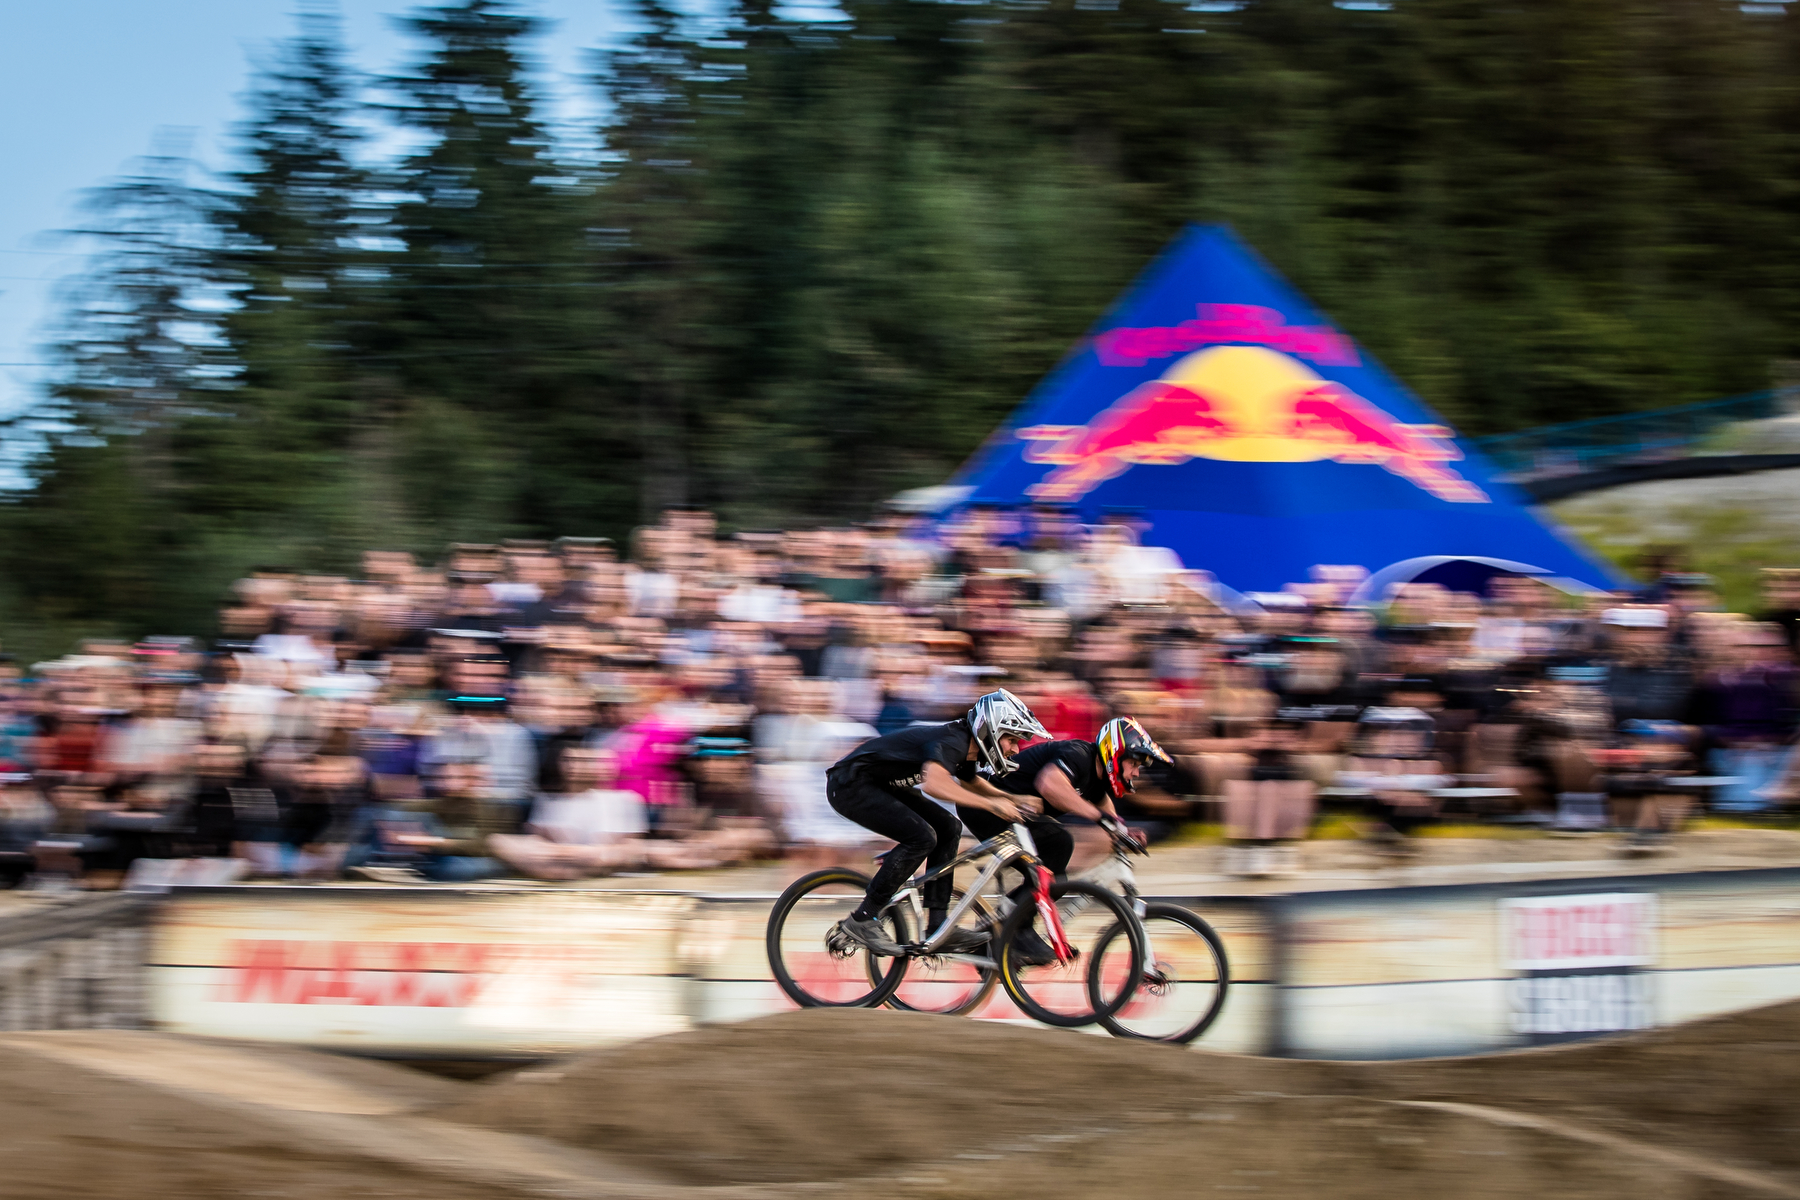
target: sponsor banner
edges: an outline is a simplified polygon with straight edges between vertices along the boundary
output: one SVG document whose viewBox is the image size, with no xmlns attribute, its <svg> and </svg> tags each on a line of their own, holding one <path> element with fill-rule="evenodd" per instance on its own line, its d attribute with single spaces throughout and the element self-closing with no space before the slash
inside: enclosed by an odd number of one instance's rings
<svg viewBox="0 0 1800 1200">
<path fill-rule="evenodd" d="M 1515 898 L 1502 901 L 1504 965 L 1509 970 L 1546 971 L 1647 965 L 1654 961 L 1655 896 L 1648 892 L 1614 892 L 1593 894 Z"/>
<path fill-rule="evenodd" d="M 174 895 L 158 918 L 151 961 L 154 1013 L 160 1027 L 185 1033 L 269 1039 L 375 1052 L 485 1055 L 553 1052 L 673 1031 L 688 1026 L 683 990 L 686 915 L 696 904 L 690 897 L 612 893 L 466 891 L 432 894 L 364 889 L 247 889 Z"/>
<path fill-rule="evenodd" d="M 1655 962 L 1656 896 L 1647 892 L 1611 892 L 1509 899 L 1500 904 L 1505 968 L 1523 973 L 1508 988 L 1512 1030 L 1534 1045 L 1598 1034 L 1647 1028 L 1654 1024 L 1652 976 L 1641 971 Z"/>
<path fill-rule="evenodd" d="M 769 977 L 763 940 L 770 898 L 565 889 L 407 889 L 241 886 L 174 890 L 158 912 L 149 959 L 152 1011 L 158 1027 L 182 1033 L 269 1040 L 368 1053 L 472 1058 L 560 1053 L 784 1010 L 789 1005 Z M 1493 885 L 1363 889 L 1260 896 L 1168 897 L 1195 909 L 1218 928 L 1231 958 L 1233 982 L 1221 1019 L 1198 1048 L 1325 1058 L 1396 1058 L 1495 1050 L 1702 1017 L 1800 996 L 1800 871 L 1746 871 L 1595 881 L 1574 895 L 1509 896 Z M 982 1016 L 1021 1019 L 997 994 Z"/>
<path fill-rule="evenodd" d="M 1621 970 L 1608 972 L 1529 975 L 1510 981 L 1509 996 L 1514 1031 L 1527 1037 L 1533 1044 L 1596 1034 L 1648 1028 L 1655 1024 L 1652 1000 L 1652 974 L 1637 971 Z"/>
</svg>

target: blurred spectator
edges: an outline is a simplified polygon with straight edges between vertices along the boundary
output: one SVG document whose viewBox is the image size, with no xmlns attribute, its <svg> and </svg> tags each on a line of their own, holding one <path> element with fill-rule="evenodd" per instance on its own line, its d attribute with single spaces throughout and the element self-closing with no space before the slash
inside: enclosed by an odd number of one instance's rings
<svg viewBox="0 0 1800 1200">
<path fill-rule="evenodd" d="M 1436 817 L 1440 806 L 1434 794 L 1448 783 L 1443 765 L 1433 752 L 1435 732 L 1432 717 L 1418 708 L 1391 705 L 1368 707 L 1359 725 L 1355 746 L 1340 778 L 1368 791 L 1371 811 L 1376 820 L 1374 836 L 1378 844 L 1395 851 L 1409 849 L 1408 836 Z M 1391 698 L 1408 698 L 1403 693 Z"/>
<path fill-rule="evenodd" d="M 479 760 L 440 760 L 430 797 L 371 811 L 347 860 L 358 876 L 382 882 L 467 882 L 497 875 L 502 867 L 490 844 L 491 836 L 511 832 L 517 823 L 514 807 L 491 798 L 485 768 Z"/>
<path fill-rule="evenodd" d="M 1711 578 L 1666 572 L 1641 596 L 1567 597 L 1538 579 L 1500 574 L 1480 596 L 1412 582 L 1366 606 L 1350 604 L 1363 568 L 1325 564 L 1280 590 L 1242 599 L 1150 544 L 1141 514 L 1111 513 L 1096 527 L 1055 506 L 1020 512 L 973 507 L 940 524 L 886 513 L 865 525 L 720 533 L 710 512 L 684 507 L 634 533 L 625 562 L 603 538 L 453 544 L 438 564 L 387 550 L 363 555 L 360 579 L 260 567 L 228 589 L 211 652 L 184 636 L 92 641 L 23 675 L 0 660 L 0 853 L 0 879 L 85 873 L 84 886 L 107 886 L 144 858 L 230 855 L 266 877 L 329 878 L 345 866 L 394 881 L 467 880 L 508 871 L 549 879 L 720 865 L 782 848 L 803 864 L 863 854 L 865 835 L 824 806 L 821 768 L 867 735 L 954 717 L 997 682 L 1024 696 L 1055 738 L 1090 739 L 1109 716 L 1136 715 L 1175 757 L 1119 807 L 1142 830 L 1165 837 L 1202 812 L 1222 817 L 1235 871 L 1285 873 L 1319 803 L 1345 807 L 1379 843 L 1397 844 L 1473 790 L 1462 817 L 1624 830 L 1640 850 L 1678 828 L 1688 806 L 1671 780 L 1702 767 L 1730 778 L 1713 805 L 1740 814 L 1800 802 L 1792 646 L 1800 621 L 1800 571 L 1766 571 L 1763 618 L 1722 612 Z"/>
<path fill-rule="evenodd" d="M 1694 681 L 1692 671 L 1671 644 L 1668 611 L 1662 607 L 1633 605 L 1606 609 L 1601 616 L 1610 661 L 1606 689 L 1614 720 L 1621 723 L 1634 720 L 1678 721 L 1684 718 L 1690 705 Z"/>
<path fill-rule="evenodd" d="M 1226 780 L 1224 797 L 1225 835 L 1233 844 L 1226 870 L 1252 877 L 1292 873 L 1299 865 L 1291 843 L 1305 836 L 1313 815 L 1315 785 L 1307 778 L 1296 759 L 1302 722 L 1283 718 L 1267 723 L 1248 738 L 1251 761 L 1247 778 Z"/>
<path fill-rule="evenodd" d="M 292 766 L 282 808 L 282 822 L 280 872 L 299 878 L 335 877 L 343 860 L 356 816 L 367 808 L 365 767 L 360 759 L 346 754 L 318 754 L 306 758 Z"/>
<path fill-rule="evenodd" d="M 636 869 L 646 857 L 638 842 L 648 831 L 643 798 L 636 792 L 616 787 L 616 755 L 574 744 L 561 747 L 554 787 L 537 795 L 525 831 L 519 834 L 494 834 L 488 844 L 496 857 L 529 877 L 550 880 L 566 880 L 611 874 L 622 869 Z"/>
<path fill-rule="evenodd" d="M 1773 782 L 1796 724 L 1793 666 L 1779 625 L 1743 622 L 1732 625 L 1720 667 L 1704 679 L 1696 691 L 1694 724 L 1700 725 L 1713 767 L 1719 774 L 1735 778 L 1715 804 L 1726 811 L 1749 812 L 1766 808 L 1769 799 L 1760 792 Z"/>
</svg>

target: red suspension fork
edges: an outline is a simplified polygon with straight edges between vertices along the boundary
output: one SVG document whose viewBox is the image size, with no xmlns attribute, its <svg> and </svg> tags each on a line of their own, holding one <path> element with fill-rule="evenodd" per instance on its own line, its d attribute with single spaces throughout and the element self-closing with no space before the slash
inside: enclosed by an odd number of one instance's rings
<svg viewBox="0 0 1800 1200">
<path fill-rule="evenodd" d="M 1039 913 L 1050 935 L 1049 941 L 1059 963 L 1066 963 L 1075 955 L 1067 941 L 1057 908 L 1050 896 L 1050 888 L 1053 876 L 1049 869 L 1039 865 L 1032 868 L 1034 872 L 1034 899 Z"/>
</svg>

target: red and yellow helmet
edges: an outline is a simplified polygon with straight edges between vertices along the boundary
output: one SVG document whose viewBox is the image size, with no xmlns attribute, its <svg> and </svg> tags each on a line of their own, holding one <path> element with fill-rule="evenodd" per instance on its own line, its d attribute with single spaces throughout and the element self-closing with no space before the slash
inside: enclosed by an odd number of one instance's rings
<svg viewBox="0 0 1800 1200">
<path fill-rule="evenodd" d="M 1172 759 L 1155 742 L 1134 718 L 1120 717 L 1107 721 L 1097 735 L 1096 742 L 1102 773 L 1109 793 L 1116 799 L 1123 797 L 1131 788 L 1124 778 L 1122 768 L 1125 759 L 1132 758 L 1144 763 L 1153 762 L 1171 763 Z"/>
</svg>

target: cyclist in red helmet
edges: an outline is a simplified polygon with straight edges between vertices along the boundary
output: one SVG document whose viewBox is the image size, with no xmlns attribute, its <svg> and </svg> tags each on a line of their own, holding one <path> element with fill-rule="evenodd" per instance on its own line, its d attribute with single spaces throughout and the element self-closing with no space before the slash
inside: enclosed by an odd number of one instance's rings
<svg viewBox="0 0 1800 1200">
<path fill-rule="evenodd" d="M 1054 814 L 1059 812 L 1087 819 L 1112 830 L 1125 831 L 1114 802 L 1132 790 L 1146 763 L 1172 761 L 1136 720 L 1124 716 L 1104 723 L 1094 742 L 1076 739 L 1040 742 L 1019 752 L 1016 769 L 993 780 L 994 787 L 1012 795 L 1040 797 L 1051 809 L 1025 823 L 1036 845 L 1039 859 L 1060 878 L 1065 875 L 1073 850 L 1073 836 Z M 958 808 L 959 817 L 977 838 L 986 839 L 1000 833 L 1007 824 L 987 811 Z M 1025 946 L 1026 961 L 1032 961 L 1035 947 Z M 1036 957 L 1049 953 L 1046 945 Z"/>
<path fill-rule="evenodd" d="M 1146 764 L 1173 762 L 1134 718 L 1121 717 L 1106 721 L 1093 742 L 1076 739 L 1042 742 L 1019 752 L 1017 769 L 992 781 L 1000 790 L 1016 795 L 1036 795 L 1055 809 L 1099 824 L 1122 823 L 1114 803 L 1134 789 L 1137 778 Z M 977 826 L 990 825 L 982 813 L 963 813 L 965 823 L 979 837 L 993 836 Z M 1072 839 L 1058 825 L 1051 838 L 1072 849 Z M 1048 813 L 1029 826 L 1037 838 L 1039 825 L 1055 825 Z M 1047 865 L 1055 866 L 1041 837 L 1037 839 Z M 1068 853 L 1063 851 L 1062 861 L 1066 865 Z"/>
</svg>

